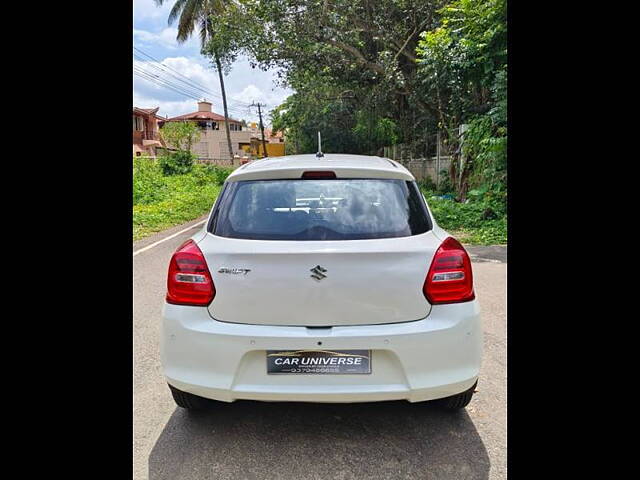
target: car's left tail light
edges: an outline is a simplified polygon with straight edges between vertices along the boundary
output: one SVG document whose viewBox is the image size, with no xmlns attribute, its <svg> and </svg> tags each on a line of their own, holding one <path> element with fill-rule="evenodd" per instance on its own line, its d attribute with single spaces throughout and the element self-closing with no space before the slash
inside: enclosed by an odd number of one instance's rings
<svg viewBox="0 0 640 480">
<path fill-rule="evenodd" d="M 215 296 L 215 287 L 204 256 L 201 251 L 193 240 L 189 240 L 178 248 L 171 258 L 168 272 L 166 301 L 171 304 L 201 306 L 208 306 Z"/>
</svg>

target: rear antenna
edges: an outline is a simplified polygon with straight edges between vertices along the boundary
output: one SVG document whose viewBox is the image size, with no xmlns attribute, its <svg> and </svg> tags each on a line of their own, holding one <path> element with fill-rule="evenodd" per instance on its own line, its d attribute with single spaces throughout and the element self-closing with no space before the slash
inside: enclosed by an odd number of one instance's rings
<svg viewBox="0 0 640 480">
<path fill-rule="evenodd" d="M 316 155 L 317 158 L 325 157 L 321 149 L 321 134 L 319 130 L 318 132 L 318 151 Z"/>
</svg>

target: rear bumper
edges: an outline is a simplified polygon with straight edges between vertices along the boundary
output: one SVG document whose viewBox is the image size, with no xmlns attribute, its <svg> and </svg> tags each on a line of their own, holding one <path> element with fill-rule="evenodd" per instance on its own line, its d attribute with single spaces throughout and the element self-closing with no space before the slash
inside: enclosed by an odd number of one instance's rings
<svg viewBox="0 0 640 480">
<path fill-rule="evenodd" d="M 206 308 L 164 304 L 161 344 L 161 359 L 167 382 L 179 389 L 203 397 L 229 402 L 239 399 L 271 401 L 356 402 L 393 400 L 424 401 L 453 395 L 469 389 L 477 381 L 482 355 L 482 332 L 477 301 L 460 304 L 433 306 L 429 316 L 423 320 L 394 324 L 338 327 L 323 330 L 296 327 L 233 324 L 212 320 Z M 345 349 L 371 349 L 372 373 L 367 375 L 267 375 L 265 350 L 294 350 L 307 348 Z"/>
</svg>

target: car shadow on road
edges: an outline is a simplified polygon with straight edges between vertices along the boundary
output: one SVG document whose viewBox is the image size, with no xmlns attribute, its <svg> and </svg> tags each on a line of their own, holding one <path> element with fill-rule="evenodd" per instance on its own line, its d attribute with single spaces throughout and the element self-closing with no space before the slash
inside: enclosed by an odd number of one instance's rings
<svg viewBox="0 0 640 480">
<path fill-rule="evenodd" d="M 442 411 L 432 404 L 411 404 L 405 401 L 356 404 L 281 403 L 239 401 L 229 404 L 220 404 L 201 412 L 189 412 L 177 407 L 157 441 L 149 457 L 149 480 L 226 479 L 350 479 L 377 478 L 456 479 L 487 479 L 491 467 L 487 451 L 469 415 L 464 411 L 451 414 Z"/>
</svg>

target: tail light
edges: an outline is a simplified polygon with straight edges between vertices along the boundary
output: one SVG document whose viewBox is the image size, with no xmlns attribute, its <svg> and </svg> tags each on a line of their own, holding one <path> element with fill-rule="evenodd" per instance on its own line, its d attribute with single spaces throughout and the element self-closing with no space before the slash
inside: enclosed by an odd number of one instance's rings
<svg viewBox="0 0 640 480">
<path fill-rule="evenodd" d="M 201 306 L 208 306 L 215 296 L 215 287 L 204 257 L 201 251 L 193 240 L 189 240 L 178 248 L 171 258 L 168 272 L 166 301 L 171 304 Z"/>
<path fill-rule="evenodd" d="M 434 257 L 423 287 L 423 293 L 430 304 L 443 304 L 464 302 L 473 300 L 475 296 L 473 284 L 471 261 L 464 247 L 454 237 L 448 237 L 439 247 Z"/>
</svg>

